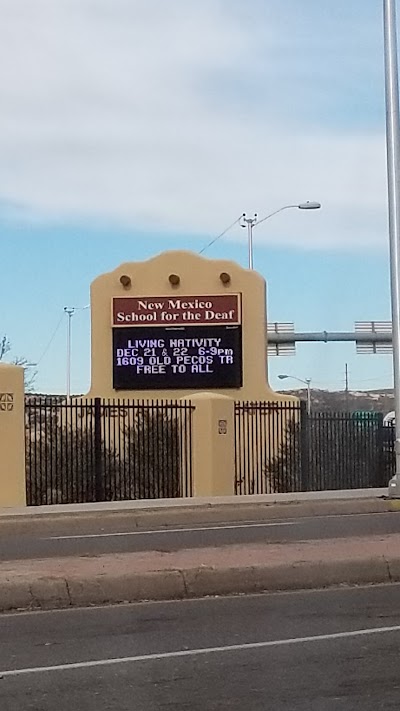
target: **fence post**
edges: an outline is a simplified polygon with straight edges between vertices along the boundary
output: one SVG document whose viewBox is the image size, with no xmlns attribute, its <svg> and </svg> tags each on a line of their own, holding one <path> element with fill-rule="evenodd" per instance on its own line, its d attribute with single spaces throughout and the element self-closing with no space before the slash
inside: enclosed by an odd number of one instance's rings
<svg viewBox="0 0 400 711">
<path fill-rule="evenodd" d="M 372 486 L 385 486 L 388 478 L 387 476 L 385 464 L 384 437 L 384 417 L 383 413 L 377 413 L 376 422 L 377 420 L 376 437 L 376 447 L 377 455 L 375 464 L 374 479 Z M 380 483 L 384 481 L 384 484 Z"/>
<path fill-rule="evenodd" d="M 103 501 L 105 493 L 104 490 L 104 482 L 102 460 L 102 443 L 101 420 L 101 398 L 95 398 L 94 403 L 94 466 L 95 488 L 95 501 Z"/>
<path fill-rule="evenodd" d="M 307 410 L 307 406 L 305 402 L 301 400 L 300 405 L 300 491 L 308 491 L 310 488 L 310 420 L 311 415 L 308 414 Z"/>
<path fill-rule="evenodd" d="M 24 383 L 24 369 L 18 366 L 0 363 L 0 507 L 26 506 L 25 440 Z"/>
<path fill-rule="evenodd" d="M 193 395 L 182 400 L 189 400 L 194 407 L 193 414 L 192 443 L 193 467 L 193 493 L 195 497 L 232 496 L 235 492 L 235 461 L 234 400 L 223 395 L 206 392 Z"/>
</svg>

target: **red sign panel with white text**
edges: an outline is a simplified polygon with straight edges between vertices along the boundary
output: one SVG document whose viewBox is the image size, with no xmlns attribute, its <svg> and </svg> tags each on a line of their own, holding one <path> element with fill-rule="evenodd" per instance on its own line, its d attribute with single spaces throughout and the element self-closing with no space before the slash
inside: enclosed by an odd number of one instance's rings
<svg viewBox="0 0 400 711">
<path fill-rule="evenodd" d="M 113 301 L 112 322 L 114 327 L 135 326 L 133 325 L 150 326 L 160 325 L 164 326 L 185 325 L 241 325 L 241 305 L 240 294 L 221 294 L 223 295 L 193 296 L 174 296 L 162 297 L 158 296 L 134 297 L 115 297 Z"/>
</svg>

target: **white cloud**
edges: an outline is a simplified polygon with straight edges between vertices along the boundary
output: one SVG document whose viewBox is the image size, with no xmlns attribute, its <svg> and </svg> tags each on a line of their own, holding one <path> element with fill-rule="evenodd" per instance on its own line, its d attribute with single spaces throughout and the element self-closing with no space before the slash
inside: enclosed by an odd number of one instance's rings
<svg viewBox="0 0 400 711">
<path fill-rule="evenodd" d="M 232 0 L 75 0 L 0 0 L 2 19 L 0 30 L 0 195 L 3 204 L 22 205 L 28 215 L 36 214 L 46 219 L 95 219 L 169 232 L 216 233 L 244 210 L 268 211 L 285 204 L 309 199 L 323 202 L 323 211 L 313 214 L 289 212 L 259 229 L 258 240 L 318 247 L 380 245 L 386 238 L 384 136 L 360 116 L 349 115 L 349 127 L 306 115 L 309 102 L 344 103 L 339 91 L 352 92 L 351 71 L 344 75 L 341 57 L 332 56 L 335 36 L 319 36 L 317 20 L 310 34 L 306 16 L 290 44 L 290 31 L 295 32 L 296 18 L 278 14 L 281 3 L 273 1 L 263 15 L 256 0 L 252 12 L 243 15 L 242 5 Z M 340 41 L 341 54 L 356 64 L 356 75 L 371 67 L 369 42 L 377 41 L 368 24 L 358 28 L 362 42 L 355 60 L 354 37 L 343 19 L 346 30 Z M 318 62 L 322 47 L 332 61 Z"/>
</svg>

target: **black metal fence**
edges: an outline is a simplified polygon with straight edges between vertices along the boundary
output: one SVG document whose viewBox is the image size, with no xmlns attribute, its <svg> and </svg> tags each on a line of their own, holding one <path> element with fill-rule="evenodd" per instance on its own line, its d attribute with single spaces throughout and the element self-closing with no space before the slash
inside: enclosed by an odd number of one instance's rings
<svg viewBox="0 0 400 711">
<path fill-rule="evenodd" d="M 362 416 L 345 413 L 307 413 L 305 403 L 290 402 L 286 403 L 252 402 L 235 404 L 236 486 L 236 494 L 251 494 L 377 487 L 385 487 L 393 474 L 395 465 L 393 428 L 383 425 L 383 415 L 371 412 Z"/>
<path fill-rule="evenodd" d="M 192 405 L 188 402 L 104 400 L 100 399 L 61 401 L 56 398 L 29 398 L 26 403 L 26 480 L 28 505 L 93 502 L 130 499 L 183 497 L 192 496 Z"/>
<path fill-rule="evenodd" d="M 192 404 L 187 402 L 105 400 L 99 399 L 66 402 L 58 398 L 28 398 L 26 405 L 26 480 L 28 505 L 182 497 L 193 496 L 192 465 Z M 362 417 L 339 413 L 307 413 L 304 403 L 241 402 L 235 404 L 236 494 L 249 494 L 377 487 L 386 487 L 395 467 L 393 428 L 383 425 L 383 416 L 372 413 Z"/>
</svg>

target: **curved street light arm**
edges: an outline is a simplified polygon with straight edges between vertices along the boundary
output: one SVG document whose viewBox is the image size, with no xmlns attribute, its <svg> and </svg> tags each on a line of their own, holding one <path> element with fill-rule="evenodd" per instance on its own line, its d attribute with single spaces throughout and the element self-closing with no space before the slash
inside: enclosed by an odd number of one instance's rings
<svg viewBox="0 0 400 711">
<path fill-rule="evenodd" d="M 297 203 L 296 205 L 287 205 L 280 208 L 269 214 L 260 220 L 256 220 L 255 226 L 257 226 L 275 215 L 287 209 L 296 208 L 298 207 Z"/>
<path fill-rule="evenodd" d="M 278 378 L 281 379 L 290 379 L 295 380 L 304 384 L 308 385 L 309 382 L 311 382 L 311 379 L 303 379 L 296 376 L 290 375 L 286 375 L 284 376 L 278 375 Z"/>
</svg>

